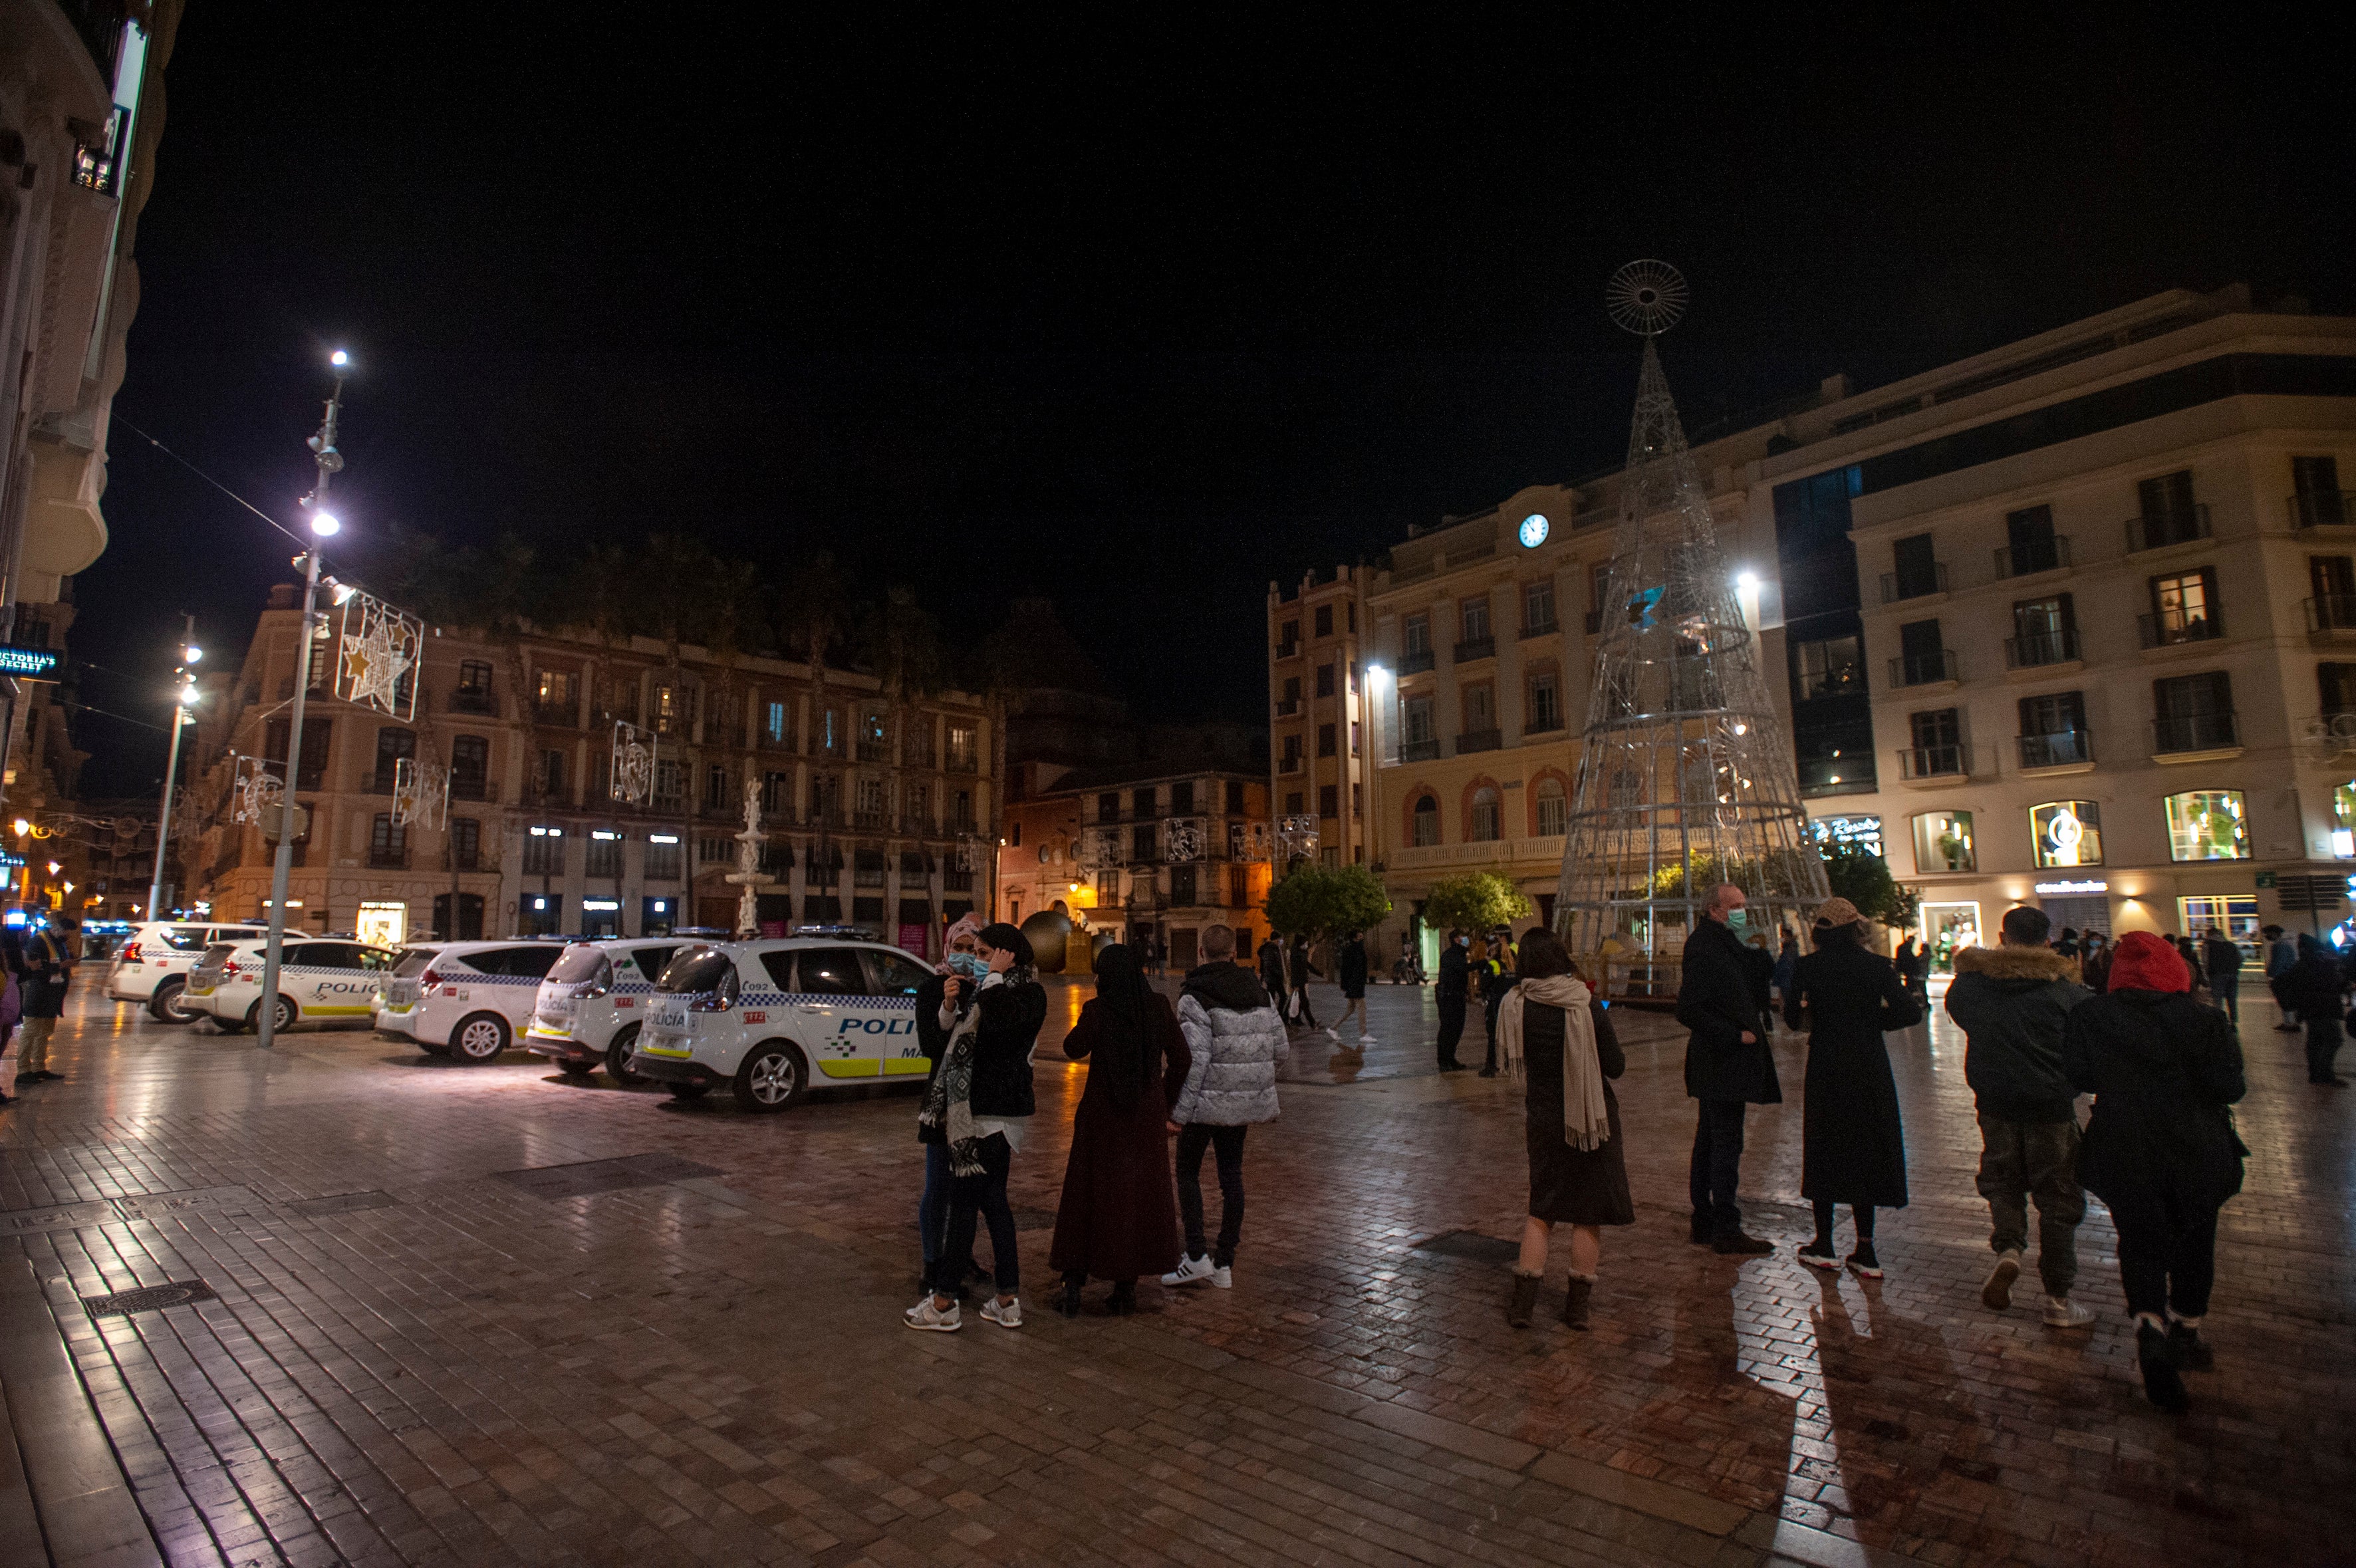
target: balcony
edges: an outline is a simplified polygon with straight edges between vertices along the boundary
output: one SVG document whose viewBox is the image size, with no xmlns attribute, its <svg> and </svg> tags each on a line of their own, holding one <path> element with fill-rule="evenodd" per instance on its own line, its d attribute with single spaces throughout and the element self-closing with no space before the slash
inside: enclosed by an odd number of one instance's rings
<svg viewBox="0 0 2356 1568">
<path fill-rule="evenodd" d="M 2072 730 L 2037 735 L 2022 735 L 2018 737 L 2019 764 L 2022 770 L 2088 767 L 2094 763 L 2091 731 Z"/>
<path fill-rule="evenodd" d="M 1524 736 L 1530 737 L 1557 734 L 1563 730 L 1563 720 L 1560 714 L 1542 714 L 1534 718 L 1524 726 Z"/>
<path fill-rule="evenodd" d="M 1305 768 L 1305 757 L 1297 755 L 1281 757 L 1277 770 L 1280 777 L 1293 777 L 1301 775 Z"/>
<path fill-rule="evenodd" d="M 450 692 L 446 710 L 453 714 L 496 716 L 498 711 L 495 696 L 489 688 L 460 686 Z"/>
<path fill-rule="evenodd" d="M 891 762 L 889 740 L 871 738 L 862 738 L 857 744 L 857 758 L 860 762 L 883 764 Z"/>
<path fill-rule="evenodd" d="M 1502 746 L 1502 730 L 1495 728 L 1459 734 L 1456 744 L 1456 754 L 1460 756 L 1497 749 Z"/>
<path fill-rule="evenodd" d="M 2309 635 L 2356 632 L 2356 594 L 2331 594 L 2302 601 Z"/>
<path fill-rule="evenodd" d="M 2070 567 L 2073 564 L 2070 536 L 2055 535 L 2046 539 L 2029 541 L 2019 545 L 1997 548 L 1994 553 L 1996 576 L 1999 579 L 2020 577 Z"/>
<path fill-rule="evenodd" d="M 1968 748 L 1959 744 L 1901 749 L 1899 753 L 1902 780 L 1914 781 L 1966 777 L 1968 771 Z"/>
<path fill-rule="evenodd" d="M 1402 677 L 1432 671 L 1436 665 L 1436 652 L 1429 648 L 1419 650 L 1409 650 L 1402 655 L 1399 662 L 1398 674 Z"/>
<path fill-rule="evenodd" d="M 1407 741 L 1402 742 L 1400 755 L 1402 762 L 1413 762 L 1438 759 L 1440 751 L 1440 743 L 1436 738 Z"/>
<path fill-rule="evenodd" d="M 2137 617 L 2139 646 L 2146 650 L 2218 639 L 2222 637 L 2222 618 L 2214 613 L 2187 621 L 2179 617 L 2165 617 L 2153 613 L 2146 613 Z"/>
<path fill-rule="evenodd" d="M 449 795 L 451 799 L 464 800 L 483 800 L 488 798 L 487 779 L 481 776 L 452 773 L 449 782 Z"/>
<path fill-rule="evenodd" d="M 368 865 L 373 869 L 408 870 L 410 862 L 409 852 L 405 846 L 392 847 L 371 845 L 368 858 Z"/>
<path fill-rule="evenodd" d="M 2292 495 L 2286 501 L 2293 530 L 2299 531 L 2319 527 L 2345 526 L 2356 519 L 2356 491 L 2316 491 Z"/>
<path fill-rule="evenodd" d="M 1297 696 L 1280 700 L 1276 706 L 1276 715 L 1280 718 L 1288 718 L 1297 716 L 1301 714 L 1302 707 L 1302 700 Z"/>
<path fill-rule="evenodd" d="M 852 828 L 859 831 L 876 832 L 884 830 L 886 824 L 886 813 L 880 810 L 858 810 L 851 814 Z"/>
<path fill-rule="evenodd" d="M 1455 644 L 1452 650 L 1452 661 L 1459 665 L 1495 657 L 1494 639 L 1492 635 L 1462 640 Z"/>
<path fill-rule="evenodd" d="M 2078 660 L 2082 658 L 2078 634 L 2074 628 L 2029 633 L 2005 639 L 2004 648 L 2008 670 L 2020 670 L 2057 665 Z"/>
<path fill-rule="evenodd" d="M 899 831 L 904 834 L 921 837 L 935 837 L 938 832 L 937 825 L 927 816 L 903 813 L 899 821 Z"/>
<path fill-rule="evenodd" d="M 576 709 L 573 704 L 535 703 L 533 709 L 534 723 L 541 727 L 579 728 L 579 716 Z"/>
<path fill-rule="evenodd" d="M 2188 510 L 2147 514 L 2126 520 L 2123 525 L 2127 553 L 2131 553 L 2212 537 L 2208 503 L 2194 503 Z"/>
<path fill-rule="evenodd" d="M 1945 563 L 1933 563 L 1928 570 L 1884 573 L 1880 577 L 1882 603 L 1887 604 L 1944 594 L 1949 591 L 1948 568 Z"/>
<path fill-rule="evenodd" d="M 2229 712 L 2179 715 L 2158 719 L 2153 723 L 2154 756 L 2211 752 L 2237 747 L 2240 744 L 2236 714 Z"/>
<path fill-rule="evenodd" d="M 1941 650 L 1934 652 L 1897 656 L 1890 660 L 1890 679 L 1893 690 L 1958 682 L 1956 655 L 1953 650 Z"/>
<path fill-rule="evenodd" d="M 952 752 L 948 757 L 945 766 L 945 772 L 973 774 L 978 771 L 976 760 L 971 752 L 962 753 Z"/>
<path fill-rule="evenodd" d="M 1302 645 L 1297 640 L 1280 642 L 1275 650 L 1274 657 L 1280 660 L 1290 660 L 1298 656 Z"/>
</svg>

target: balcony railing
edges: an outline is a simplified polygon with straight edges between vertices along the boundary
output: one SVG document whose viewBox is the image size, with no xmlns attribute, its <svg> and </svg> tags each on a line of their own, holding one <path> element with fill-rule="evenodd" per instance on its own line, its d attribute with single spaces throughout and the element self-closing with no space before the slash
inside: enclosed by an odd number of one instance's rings
<svg viewBox="0 0 2356 1568">
<path fill-rule="evenodd" d="M 2295 530 L 2326 526 L 2342 526 L 2356 519 L 2356 492 L 2334 490 L 2298 493 L 2287 498 L 2286 507 Z"/>
<path fill-rule="evenodd" d="M 2075 660 L 2082 658 L 2076 628 L 2059 628 L 2029 633 L 2005 639 L 2004 646 L 2008 669 L 2019 669 L 2039 667 Z"/>
<path fill-rule="evenodd" d="M 930 816 L 904 813 L 899 820 L 899 831 L 905 834 L 918 836 L 934 836 L 939 831 Z"/>
<path fill-rule="evenodd" d="M 1524 726 L 1525 736 L 1535 736 L 1559 733 L 1563 728 L 1563 719 L 1559 714 L 1537 715 Z"/>
<path fill-rule="evenodd" d="M 1287 718 L 1296 716 L 1301 712 L 1302 703 L 1301 698 L 1296 696 L 1280 700 L 1276 707 L 1276 715 L 1280 718 Z"/>
<path fill-rule="evenodd" d="M 2123 526 L 2127 551 L 2131 553 L 2171 544 L 2211 538 L 2209 504 L 2196 502 L 2188 510 L 2143 514 L 2125 521 Z"/>
<path fill-rule="evenodd" d="M 1495 650 L 1494 635 L 1461 640 L 1453 646 L 1452 661 L 1461 664 L 1493 658 Z"/>
<path fill-rule="evenodd" d="M 494 694 L 489 688 L 459 686 L 451 692 L 448 700 L 448 713 L 495 716 L 498 711 Z"/>
<path fill-rule="evenodd" d="M 2183 715 L 2157 719 L 2153 725 L 2155 755 L 2222 749 L 2239 745 L 2236 714 L 2228 712 Z"/>
<path fill-rule="evenodd" d="M 1926 570 L 1885 573 L 1880 575 L 1882 602 L 1888 604 L 1949 592 L 1948 568 L 1945 563 L 1934 563 Z"/>
<path fill-rule="evenodd" d="M 2302 602 L 2309 633 L 2356 630 L 2356 594 L 2331 594 L 2308 599 Z"/>
<path fill-rule="evenodd" d="M 406 870 L 409 866 L 409 853 L 406 847 L 389 847 L 371 845 L 369 853 L 368 865 L 371 869 L 385 869 Z"/>
<path fill-rule="evenodd" d="M 855 829 L 862 831 L 882 831 L 885 826 L 886 813 L 880 810 L 857 810 L 851 813 L 852 825 Z"/>
<path fill-rule="evenodd" d="M 1899 753 L 1902 779 L 1919 779 L 1963 776 L 1966 774 L 1967 749 L 1959 744 L 1901 749 Z"/>
<path fill-rule="evenodd" d="M 1523 639 L 1526 639 L 1554 633 L 1559 629 L 1558 624 L 1550 612 L 1541 619 L 1532 619 L 1524 626 L 1520 634 Z"/>
<path fill-rule="evenodd" d="M 2019 766 L 2024 768 L 2038 768 L 2092 763 L 2094 759 L 2091 731 L 2074 730 L 2038 735 L 2023 735 L 2018 737 Z"/>
<path fill-rule="evenodd" d="M 946 762 L 945 770 L 955 773 L 974 773 L 978 771 L 976 759 L 971 753 L 962 754 L 952 752 Z"/>
<path fill-rule="evenodd" d="M 1280 758 L 1277 773 L 1281 777 L 1300 776 L 1305 769 L 1305 757 L 1296 755 Z"/>
<path fill-rule="evenodd" d="M 1398 673 L 1403 676 L 1432 671 L 1436 665 L 1436 652 L 1429 648 L 1420 650 L 1411 650 L 1402 654 L 1399 664 Z"/>
<path fill-rule="evenodd" d="M 858 760 L 870 763 L 887 763 L 890 759 L 890 746 L 888 740 L 862 737 L 857 744 Z"/>
<path fill-rule="evenodd" d="M 1895 689 L 1958 681 L 1956 656 L 1953 650 L 1941 650 L 1934 652 L 1901 655 L 1890 660 L 1890 684 Z"/>
<path fill-rule="evenodd" d="M 2187 621 L 2180 617 L 2163 617 L 2155 613 L 2147 613 L 2137 617 L 2140 647 L 2147 649 L 2215 639 L 2222 637 L 2222 618 L 2214 613 Z"/>
<path fill-rule="evenodd" d="M 534 723 L 543 726 L 568 728 L 578 727 L 579 719 L 577 708 L 570 703 L 536 703 L 533 708 Z"/>
<path fill-rule="evenodd" d="M 1404 741 L 1401 746 L 1401 760 L 1407 762 L 1431 760 L 1439 757 L 1440 747 L 1438 738 Z"/>
<path fill-rule="evenodd" d="M 1275 657 L 1280 660 L 1289 660 L 1297 656 L 1301 650 L 1301 645 L 1298 640 L 1280 642 L 1275 651 Z"/>
<path fill-rule="evenodd" d="M 1461 734 L 1457 739 L 1456 751 L 1459 756 L 1496 749 L 1502 746 L 1502 731 L 1496 727 Z"/>
<path fill-rule="evenodd" d="M 2022 576 L 2069 567 L 2073 564 L 2070 536 L 2056 535 L 2047 539 L 2029 541 L 2016 546 L 1999 547 L 1994 551 L 1996 576 L 2000 579 Z"/>
<path fill-rule="evenodd" d="M 487 799 L 487 779 L 479 776 L 454 774 L 449 780 L 450 799 L 466 800 L 482 800 Z"/>
</svg>

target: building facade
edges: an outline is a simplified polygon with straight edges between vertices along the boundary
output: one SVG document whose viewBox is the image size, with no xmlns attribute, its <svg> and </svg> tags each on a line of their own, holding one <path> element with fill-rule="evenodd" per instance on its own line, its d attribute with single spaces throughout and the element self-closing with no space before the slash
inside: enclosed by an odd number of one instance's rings
<svg viewBox="0 0 2356 1568">
<path fill-rule="evenodd" d="M 1372 757 L 1368 748 L 1370 710 L 1362 627 L 1365 568 L 1344 565 L 1311 572 L 1295 585 L 1269 585 L 1268 607 L 1270 660 L 1270 773 L 1280 852 L 1287 856 L 1312 854 L 1326 865 L 1367 865 L 1375 858 L 1367 809 Z"/>
<path fill-rule="evenodd" d="M 703 650 L 536 632 L 496 642 L 451 628 L 429 634 L 413 721 L 401 722 L 311 693 L 295 794 L 313 812 L 289 890 L 290 920 L 312 930 L 365 930 L 382 941 L 423 934 L 654 934 L 679 928 L 734 929 L 739 891 L 723 879 L 735 867 L 747 783 L 756 791 L 765 837 L 757 905 L 764 929 L 841 921 L 867 927 L 930 957 L 942 925 L 972 907 L 999 811 L 989 710 L 980 699 L 952 692 L 893 699 L 872 676 L 755 656 L 720 662 Z M 283 768 L 301 620 L 296 589 L 277 589 L 236 677 L 209 676 L 193 754 L 198 813 L 182 884 L 218 918 L 256 918 L 269 899 L 272 853 L 253 823 L 235 820 L 240 771 Z M 449 769 L 447 820 L 440 828 L 401 827 L 391 812 L 394 781 L 403 758 L 424 758 Z M 617 719 L 655 733 L 652 796 L 632 806 L 611 799 L 612 737 Z"/>
</svg>

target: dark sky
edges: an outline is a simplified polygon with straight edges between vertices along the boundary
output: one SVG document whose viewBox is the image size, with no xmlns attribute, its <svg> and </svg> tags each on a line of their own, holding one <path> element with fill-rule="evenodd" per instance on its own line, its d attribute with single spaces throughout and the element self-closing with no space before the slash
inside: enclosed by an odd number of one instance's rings
<svg viewBox="0 0 2356 1568">
<path fill-rule="evenodd" d="M 2341 310 L 2354 304 L 2346 98 L 2295 60 L 2138 55 L 2110 35 L 1817 36 L 1783 9 L 1773 37 L 1736 38 L 1698 12 L 1592 12 L 1580 33 L 1431 31 L 1358 12 L 1354 30 L 1281 35 L 1250 23 L 1099 34 L 1041 10 L 966 7 L 964 30 L 879 8 L 620 6 L 284 7 L 191 0 L 168 70 L 169 115 L 137 246 L 145 289 L 117 412 L 284 517 L 305 489 L 328 347 L 354 351 L 338 507 L 357 557 L 394 521 L 474 540 L 513 528 L 549 552 L 684 529 L 781 573 L 823 544 L 873 584 L 909 579 L 960 638 L 987 631 L 1011 595 L 1044 590 L 1146 712 L 1261 717 L 1265 582 L 1380 549 L 1409 526 L 1612 463 L 1623 449 L 1636 348 L 1602 316 L 1602 282 L 1628 258 L 1665 257 L 1687 274 L 1694 306 L 1663 350 L 1690 426 L 1809 388 L 1836 369 L 1872 384 L 2170 287 L 2251 284 Z M 113 545 L 79 584 L 85 700 L 158 720 L 181 609 L 228 658 L 289 553 L 262 526 L 118 428 L 106 503 Z M 161 775 L 162 733 L 85 714 L 86 793 L 146 789 Z"/>
</svg>

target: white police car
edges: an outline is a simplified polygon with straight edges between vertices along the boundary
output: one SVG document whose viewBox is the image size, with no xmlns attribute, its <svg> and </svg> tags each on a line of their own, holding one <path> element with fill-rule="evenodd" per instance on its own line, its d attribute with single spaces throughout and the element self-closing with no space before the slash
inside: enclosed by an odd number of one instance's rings
<svg viewBox="0 0 2356 1568">
<path fill-rule="evenodd" d="M 273 1030 L 287 1030 L 299 1022 L 357 1023 L 369 1018 L 377 991 L 398 955 L 349 939 L 283 938 Z M 223 1030 L 234 1032 L 259 1027 L 267 940 L 246 940 L 212 944 L 188 972 L 180 1004 L 185 1012 L 211 1018 Z"/>
<path fill-rule="evenodd" d="M 109 972 L 105 993 L 109 999 L 144 1004 L 160 1022 L 187 1023 L 203 1015 L 182 1004 L 181 998 L 187 974 L 209 947 L 217 943 L 263 939 L 267 932 L 261 927 L 225 926 L 191 922 L 148 922 L 137 926 L 116 953 Z"/>
<path fill-rule="evenodd" d="M 443 944 L 437 941 L 410 944 L 400 950 L 395 965 L 380 985 L 373 1008 L 373 1020 L 379 1032 L 388 1037 L 402 1036 L 414 1039 L 413 1026 L 420 989 L 416 983 Z"/>
<path fill-rule="evenodd" d="M 879 942 L 815 936 L 683 947 L 659 980 L 628 1068 L 684 1099 L 699 1097 L 719 1083 L 728 1083 L 741 1106 L 755 1112 L 781 1112 L 815 1087 L 924 1076 L 930 1071 L 916 1035 L 915 993 L 934 971 L 920 959 Z"/>
<path fill-rule="evenodd" d="M 527 939 L 446 942 L 434 949 L 414 973 L 396 973 L 385 982 L 383 1005 L 376 1012 L 380 1028 L 387 1018 L 401 1017 L 407 1032 L 427 1053 L 453 1056 L 466 1063 L 488 1063 L 508 1048 L 530 1018 L 541 983 L 565 949 L 561 942 Z"/>
<path fill-rule="evenodd" d="M 577 942 L 566 948 L 541 984 L 523 1042 L 526 1051 L 549 1058 L 567 1074 L 585 1075 L 601 1063 L 617 1083 L 642 1082 L 628 1065 L 658 980 L 674 954 L 689 944 L 677 938 L 642 938 Z"/>
</svg>

